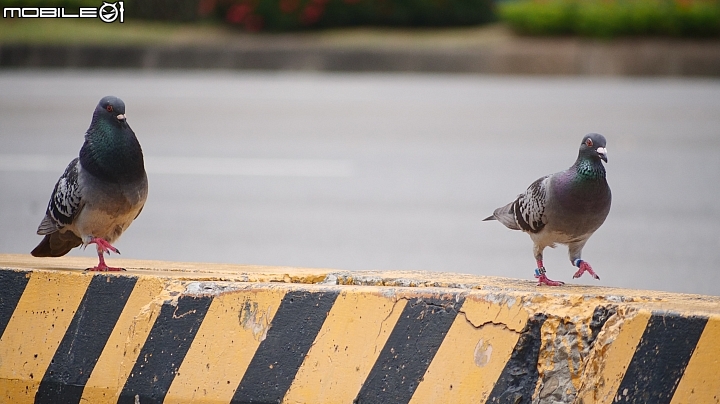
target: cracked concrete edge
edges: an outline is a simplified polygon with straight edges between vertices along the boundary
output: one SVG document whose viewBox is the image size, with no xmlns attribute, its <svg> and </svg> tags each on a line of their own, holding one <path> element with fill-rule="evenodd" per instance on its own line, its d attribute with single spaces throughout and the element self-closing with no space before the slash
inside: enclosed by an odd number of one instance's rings
<svg viewBox="0 0 720 404">
<path fill-rule="evenodd" d="M 0 68 L 98 68 L 102 67 L 144 69 L 205 69 L 376 72 L 432 72 L 455 73 L 508 74 L 644 76 L 720 76 L 720 40 L 672 40 L 650 39 L 622 40 L 609 42 L 578 39 L 516 38 L 512 40 L 472 46 L 391 47 L 374 45 L 346 46 L 307 43 L 290 46 L 283 41 L 259 40 L 243 44 L 219 46 L 215 45 L 160 45 L 134 46 L 1 44 L 0 49 Z"/>
<path fill-rule="evenodd" d="M 712 313 L 720 313 L 720 296 L 711 296 L 597 286 L 592 286 L 592 280 L 588 279 L 589 284 L 570 284 L 557 288 L 539 287 L 533 279 L 517 279 L 446 272 L 414 271 L 347 271 L 317 268 L 275 267 L 269 266 L 157 261 L 147 260 L 113 259 L 112 265 L 126 268 L 125 275 L 151 276 L 161 279 L 200 283 L 193 286 L 192 293 L 201 293 L 203 288 L 208 287 L 211 291 L 219 285 L 242 284 L 241 288 L 251 288 L 252 284 L 259 283 L 335 286 L 356 286 L 361 287 L 380 286 L 387 294 L 399 288 L 451 289 L 455 291 L 484 291 L 488 299 L 504 300 L 511 296 L 518 296 L 532 303 L 561 308 L 584 302 L 602 302 L 611 304 L 632 303 L 644 304 L 657 310 L 676 310 L 683 312 L 702 310 Z M 45 271 L 78 272 L 95 265 L 96 259 L 89 257 L 38 258 L 22 254 L 0 254 L 0 268 L 27 271 Z"/>
</svg>

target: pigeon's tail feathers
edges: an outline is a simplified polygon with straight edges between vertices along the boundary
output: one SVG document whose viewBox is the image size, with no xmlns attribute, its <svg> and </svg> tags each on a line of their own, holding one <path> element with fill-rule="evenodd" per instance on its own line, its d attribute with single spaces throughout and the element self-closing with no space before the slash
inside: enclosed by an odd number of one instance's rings
<svg viewBox="0 0 720 404">
<path fill-rule="evenodd" d="M 58 257 L 63 256 L 76 247 L 82 245 L 82 240 L 73 233 L 68 231 L 69 232 L 57 232 L 45 235 L 43 239 L 31 253 L 34 257 Z"/>
<path fill-rule="evenodd" d="M 49 216 L 51 215 L 46 214 L 39 226 L 37 230 L 37 235 L 46 235 L 54 233 L 59 230 L 57 223 Z"/>
<path fill-rule="evenodd" d="M 498 221 L 508 228 L 514 230 L 521 230 L 517 223 L 515 219 L 515 215 L 514 210 L 515 201 L 514 201 L 504 206 L 499 208 L 494 211 L 493 215 L 484 220 L 490 220 L 494 219 Z"/>
</svg>

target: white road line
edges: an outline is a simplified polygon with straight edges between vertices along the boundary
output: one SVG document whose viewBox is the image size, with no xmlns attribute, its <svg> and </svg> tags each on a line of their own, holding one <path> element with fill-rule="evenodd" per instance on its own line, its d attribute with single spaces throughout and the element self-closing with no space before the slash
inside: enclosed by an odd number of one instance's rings
<svg viewBox="0 0 720 404">
<path fill-rule="evenodd" d="M 315 159 L 240 158 L 177 157 L 145 156 L 146 171 L 151 174 L 228 176 L 262 176 L 285 177 L 351 177 L 353 173 L 353 163 L 349 160 Z M 47 155 L 13 154 L 0 154 L 0 172 L 55 172 L 60 175 L 72 158 Z"/>
</svg>

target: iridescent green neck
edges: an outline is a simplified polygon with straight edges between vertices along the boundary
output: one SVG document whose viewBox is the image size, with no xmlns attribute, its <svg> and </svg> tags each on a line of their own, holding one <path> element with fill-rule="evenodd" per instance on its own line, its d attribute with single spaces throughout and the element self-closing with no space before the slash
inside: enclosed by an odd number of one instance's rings
<svg viewBox="0 0 720 404">
<path fill-rule="evenodd" d="M 113 139 L 113 131 L 117 130 L 111 123 L 99 118 L 95 123 L 94 121 L 87 133 L 92 137 L 95 146 L 102 149 L 110 149 L 117 146 L 117 139 Z"/>
<path fill-rule="evenodd" d="M 598 160 L 586 158 L 579 158 L 575 165 L 576 166 L 577 178 L 581 180 L 594 180 L 605 179 L 606 175 L 606 172 L 602 163 L 598 158 Z"/>
</svg>

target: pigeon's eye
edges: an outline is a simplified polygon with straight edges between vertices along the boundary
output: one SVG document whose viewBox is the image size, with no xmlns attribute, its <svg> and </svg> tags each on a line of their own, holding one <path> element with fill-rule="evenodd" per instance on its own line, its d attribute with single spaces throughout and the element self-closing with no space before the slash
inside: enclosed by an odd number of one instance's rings
<svg viewBox="0 0 720 404">
<path fill-rule="evenodd" d="M 108 105 L 106 108 L 106 109 L 108 112 L 112 112 L 113 111 L 113 107 L 112 105 Z"/>
<path fill-rule="evenodd" d="M 589 138 L 587 139 L 586 139 L 585 143 L 587 147 L 592 147 L 593 145 L 593 141 Z"/>
</svg>

